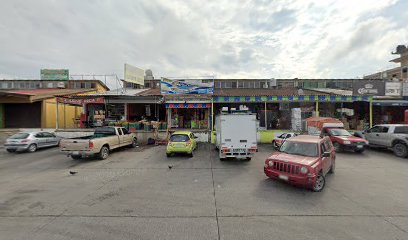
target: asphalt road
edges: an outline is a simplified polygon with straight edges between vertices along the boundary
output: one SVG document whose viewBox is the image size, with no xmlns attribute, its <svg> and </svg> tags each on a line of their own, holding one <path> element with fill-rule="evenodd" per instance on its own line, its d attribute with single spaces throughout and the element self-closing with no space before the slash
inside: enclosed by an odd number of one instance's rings
<svg viewBox="0 0 408 240">
<path fill-rule="evenodd" d="M 266 178 L 263 172 L 264 159 L 271 153 L 271 146 L 262 145 L 252 162 L 232 161 L 220 162 L 211 145 L 201 143 L 193 158 L 179 156 L 167 159 L 164 150 L 164 146 L 129 149 L 114 152 L 107 160 L 73 160 L 59 153 L 57 148 L 44 150 L 31 154 L 9 154 L 4 151 L 0 153 L 0 239 L 194 239 L 386 239 L 408 239 L 408 159 L 395 158 L 391 153 L 381 151 L 367 151 L 363 154 L 345 153 L 337 154 L 336 173 L 327 177 L 327 185 L 323 192 L 315 193 Z M 78 172 L 71 176 L 70 170 Z"/>
</svg>

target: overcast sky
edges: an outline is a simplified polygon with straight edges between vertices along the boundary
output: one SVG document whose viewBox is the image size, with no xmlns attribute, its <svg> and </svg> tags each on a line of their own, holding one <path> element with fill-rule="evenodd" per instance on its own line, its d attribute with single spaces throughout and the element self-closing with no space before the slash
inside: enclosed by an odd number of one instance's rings
<svg viewBox="0 0 408 240">
<path fill-rule="evenodd" d="M 98 74 L 115 73 L 122 78 L 124 62 L 146 69 L 151 69 L 156 77 L 179 77 L 214 76 L 218 78 L 353 78 L 395 66 L 387 61 L 395 57 L 390 54 L 398 44 L 408 44 L 408 1 L 404 0 L 344 0 L 332 1 L 328 0 L 276 1 L 257 0 L 253 1 L 211 1 L 193 0 L 189 1 L 149 0 L 142 1 L 128 0 L 66 0 L 38 0 L 34 1 L 12 0 L 0 0 L 0 78 L 20 77 L 25 78 L 39 78 L 40 68 L 68 68 L 71 74 Z"/>
</svg>

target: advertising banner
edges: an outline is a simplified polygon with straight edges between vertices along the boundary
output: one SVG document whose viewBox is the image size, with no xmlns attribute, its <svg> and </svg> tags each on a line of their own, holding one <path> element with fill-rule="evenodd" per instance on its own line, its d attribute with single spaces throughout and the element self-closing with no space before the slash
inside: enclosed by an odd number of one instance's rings
<svg viewBox="0 0 408 240">
<path fill-rule="evenodd" d="M 385 95 L 388 96 L 401 96 L 402 92 L 402 83 L 400 82 L 386 82 L 385 85 Z"/>
<path fill-rule="evenodd" d="M 205 82 L 202 80 L 193 79 L 179 80 L 174 80 L 165 78 L 161 78 L 161 93 L 164 94 L 213 94 L 214 90 L 214 83 L 213 81 Z"/>
<path fill-rule="evenodd" d="M 376 81 L 358 80 L 354 80 L 353 83 L 353 96 L 384 96 L 385 94 L 385 85 L 384 81 Z"/>
<path fill-rule="evenodd" d="M 145 72 L 144 70 L 128 64 L 125 64 L 124 67 L 124 80 L 127 82 L 129 82 L 137 84 L 144 86 L 144 78 Z"/>
<path fill-rule="evenodd" d="M 42 69 L 40 70 L 41 80 L 69 80 L 69 70 L 67 69 Z"/>
<path fill-rule="evenodd" d="M 57 102 L 60 103 L 74 105 L 79 105 L 95 103 L 98 104 L 103 104 L 104 102 L 104 98 L 102 97 L 93 98 L 83 99 L 67 98 L 61 97 L 57 97 Z"/>
</svg>

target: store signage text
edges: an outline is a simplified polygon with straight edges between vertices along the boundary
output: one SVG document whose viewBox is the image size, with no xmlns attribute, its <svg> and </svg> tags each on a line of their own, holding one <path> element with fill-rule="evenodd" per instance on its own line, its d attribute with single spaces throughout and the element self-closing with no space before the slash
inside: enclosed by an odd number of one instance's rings
<svg viewBox="0 0 408 240">
<path fill-rule="evenodd" d="M 57 100 L 58 103 L 68 104 L 75 105 L 91 104 L 93 103 L 98 104 L 102 104 L 104 103 L 104 99 L 103 97 L 95 98 L 80 99 L 68 98 L 58 97 Z"/>
</svg>

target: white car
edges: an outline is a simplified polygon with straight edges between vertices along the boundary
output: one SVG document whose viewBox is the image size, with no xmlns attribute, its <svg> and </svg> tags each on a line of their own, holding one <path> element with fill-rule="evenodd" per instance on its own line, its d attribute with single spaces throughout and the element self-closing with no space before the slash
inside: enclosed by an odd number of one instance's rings
<svg viewBox="0 0 408 240">
<path fill-rule="evenodd" d="M 276 137 L 272 140 L 272 144 L 275 149 L 279 149 L 280 147 L 286 139 L 290 138 L 294 136 L 298 136 L 299 135 L 298 133 L 290 132 L 288 133 L 284 133 Z"/>
</svg>

